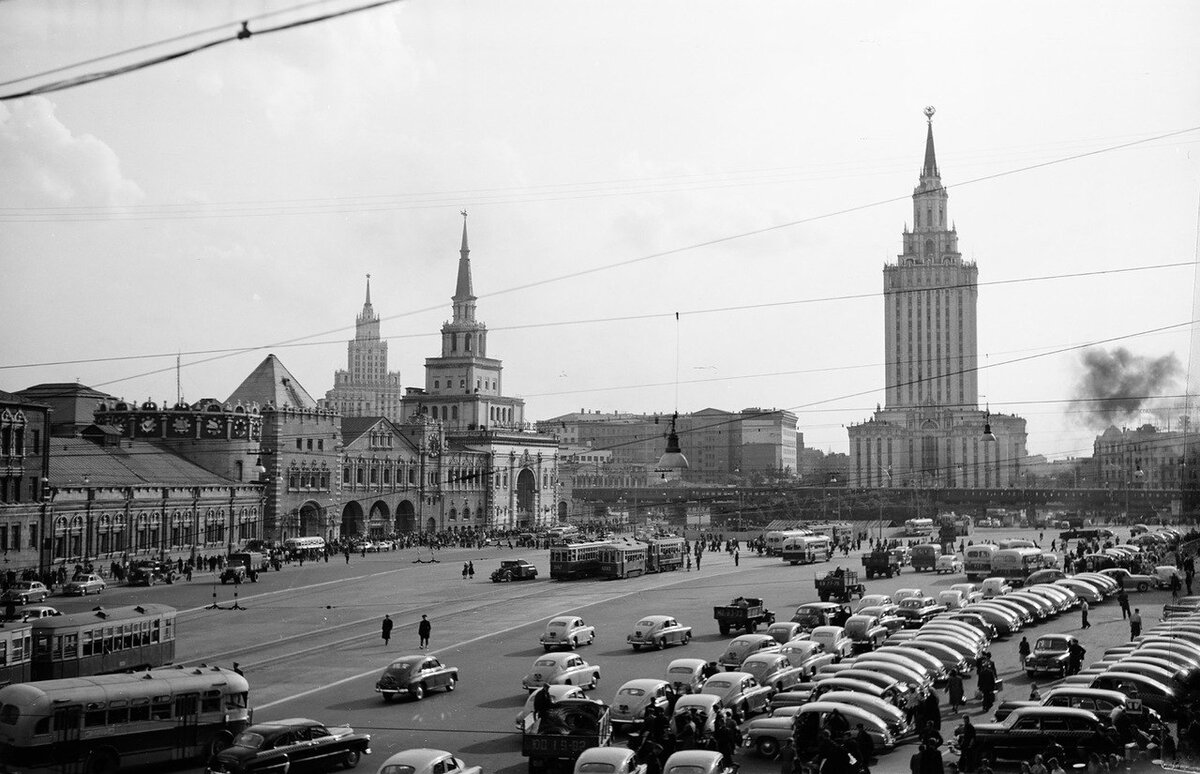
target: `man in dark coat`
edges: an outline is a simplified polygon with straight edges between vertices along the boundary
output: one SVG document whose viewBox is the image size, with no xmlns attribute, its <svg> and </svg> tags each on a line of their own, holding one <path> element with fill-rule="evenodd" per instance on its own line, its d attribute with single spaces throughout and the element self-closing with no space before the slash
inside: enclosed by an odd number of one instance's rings
<svg viewBox="0 0 1200 774">
<path fill-rule="evenodd" d="M 982 709 L 987 712 L 993 704 L 995 693 L 995 681 L 996 675 L 990 661 L 983 661 L 978 669 L 978 678 L 977 680 L 978 688 L 982 695 Z"/>
<path fill-rule="evenodd" d="M 855 738 L 855 753 L 860 765 L 861 774 L 870 774 L 869 767 L 872 761 L 874 754 L 874 743 L 870 736 L 866 731 L 863 724 L 859 722 Z"/>
<path fill-rule="evenodd" d="M 394 624 L 390 616 L 385 614 L 384 618 L 381 625 L 381 635 L 386 647 L 388 645 Z"/>
</svg>

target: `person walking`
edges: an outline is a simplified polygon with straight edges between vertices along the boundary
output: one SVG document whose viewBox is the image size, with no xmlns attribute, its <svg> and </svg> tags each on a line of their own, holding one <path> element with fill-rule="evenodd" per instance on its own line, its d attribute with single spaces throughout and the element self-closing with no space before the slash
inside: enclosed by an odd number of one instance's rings
<svg viewBox="0 0 1200 774">
<path fill-rule="evenodd" d="M 948 680 L 947 689 L 948 699 L 952 710 L 957 714 L 959 707 L 963 704 L 964 696 L 964 686 L 962 677 L 957 670 L 952 672 Z"/>
<path fill-rule="evenodd" d="M 428 648 L 431 631 L 431 622 L 428 620 L 427 615 L 423 614 L 422 619 L 418 625 L 418 633 L 420 641 L 419 648 L 423 650 Z"/>
<path fill-rule="evenodd" d="M 862 774 L 870 774 L 870 764 L 874 756 L 874 744 L 870 736 L 866 731 L 863 724 L 858 723 L 855 738 L 855 750 Z"/>
<path fill-rule="evenodd" d="M 1123 586 L 1122 586 L 1118 592 L 1117 598 L 1121 609 L 1123 620 L 1129 617 L 1130 613 L 1130 609 L 1129 598 L 1127 593 Z"/>
<path fill-rule="evenodd" d="M 1130 636 L 1132 640 L 1141 635 L 1142 620 L 1140 613 L 1140 609 L 1135 609 L 1129 618 Z"/>
<path fill-rule="evenodd" d="M 468 576 L 469 580 L 473 580 L 475 575 L 475 570 L 473 565 L 473 561 L 468 561 Z"/>
<path fill-rule="evenodd" d="M 386 647 L 389 643 L 389 642 L 394 623 L 390 617 L 390 615 L 385 614 L 381 627 L 381 635 Z"/>
<path fill-rule="evenodd" d="M 462 568 L 461 575 L 463 580 L 467 580 L 469 571 L 467 563 L 464 563 Z"/>
<path fill-rule="evenodd" d="M 1023 670 L 1026 664 L 1026 661 L 1032 650 L 1027 638 L 1023 636 L 1018 649 L 1020 665 Z"/>
<path fill-rule="evenodd" d="M 985 661 L 978 669 L 977 687 L 982 695 L 982 708 L 985 712 L 989 711 L 993 704 L 995 695 L 996 674 L 992 666 L 990 661 Z"/>
<path fill-rule="evenodd" d="M 1082 599 L 1080 608 L 1081 616 L 1081 629 L 1086 629 L 1090 628 L 1090 624 L 1088 618 L 1089 605 L 1086 599 Z"/>
</svg>

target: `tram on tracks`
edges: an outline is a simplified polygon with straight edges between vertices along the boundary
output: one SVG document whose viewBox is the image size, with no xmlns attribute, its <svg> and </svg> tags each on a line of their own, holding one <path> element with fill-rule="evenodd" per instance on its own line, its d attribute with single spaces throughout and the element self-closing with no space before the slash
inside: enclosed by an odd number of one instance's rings
<svg viewBox="0 0 1200 774">
<path fill-rule="evenodd" d="M 31 678 L 32 662 L 32 636 L 33 626 L 31 621 L 0 623 L 0 687 L 14 683 L 28 682 Z"/>
<path fill-rule="evenodd" d="M 37 681 L 140 670 L 171 664 L 175 656 L 176 634 L 175 629 L 176 609 L 167 605 L 145 604 L 135 606 L 108 608 L 98 607 L 92 611 L 48 617 L 31 622 L 32 642 L 31 679 Z"/>
<path fill-rule="evenodd" d="M 613 542 L 600 547 L 598 576 L 608 579 L 619 579 L 635 577 L 643 575 L 647 572 L 647 564 L 648 544 L 640 542 Z"/>
<path fill-rule="evenodd" d="M 600 552 L 603 547 L 610 545 L 609 541 L 591 541 L 589 542 L 567 543 L 559 545 L 553 545 L 550 550 L 550 578 L 561 580 L 570 580 L 593 577 L 599 574 L 600 564 Z"/>
<path fill-rule="evenodd" d="M 646 568 L 648 572 L 666 572 L 681 569 L 684 563 L 684 551 L 685 541 L 683 537 L 657 537 L 651 538 L 646 541 L 648 547 Z"/>
</svg>

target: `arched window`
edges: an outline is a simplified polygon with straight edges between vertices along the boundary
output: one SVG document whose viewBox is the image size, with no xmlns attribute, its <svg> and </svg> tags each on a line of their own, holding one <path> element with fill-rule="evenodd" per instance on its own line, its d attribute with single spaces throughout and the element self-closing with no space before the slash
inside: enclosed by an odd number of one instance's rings
<svg viewBox="0 0 1200 774">
<path fill-rule="evenodd" d="M 470 352 L 472 349 L 472 339 L 471 335 L 467 334 L 464 337 L 464 347 L 467 352 Z"/>
<path fill-rule="evenodd" d="M 458 406 L 451 406 L 451 420 L 458 420 L 459 416 L 459 411 Z"/>
<path fill-rule="evenodd" d="M 926 240 L 925 245 L 925 257 L 932 257 L 934 250 L 934 244 L 933 240 Z"/>
</svg>

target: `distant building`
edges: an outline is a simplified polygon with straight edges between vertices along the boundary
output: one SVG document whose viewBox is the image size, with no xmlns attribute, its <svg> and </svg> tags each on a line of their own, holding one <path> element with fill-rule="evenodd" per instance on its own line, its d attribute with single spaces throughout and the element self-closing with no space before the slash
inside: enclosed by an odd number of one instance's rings
<svg viewBox="0 0 1200 774">
<path fill-rule="evenodd" d="M 1094 440 L 1091 474 L 1097 486 L 1115 490 L 1134 489 L 1180 489 L 1192 475 L 1189 470 L 1200 455 L 1200 438 L 1195 431 L 1164 431 L 1151 424 L 1145 424 L 1135 429 L 1110 427 Z"/>
<path fill-rule="evenodd" d="M 379 315 L 374 312 L 371 300 L 370 275 L 367 275 L 365 303 L 356 320 L 356 337 L 348 343 L 347 369 L 335 371 L 334 387 L 326 393 L 321 407 L 336 411 L 345 417 L 386 417 L 395 421 L 402 420 L 402 400 L 404 392 L 399 371 L 388 371 L 388 341 L 381 340 Z"/>
<path fill-rule="evenodd" d="M 848 427 L 851 463 L 849 485 L 860 487 L 1008 487 L 1021 481 L 1026 451 L 1025 420 L 1017 416 L 979 411 L 977 375 L 977 266 L 964 260 L 958 249 L 956 228 L 948 216 L 948 196 L 936 162 L 930 108 L 924 161 L 913 197 L 913 230 L 903 229 L 903 250 L 895 263 L 884 266 L 886 403 L 868 421 Z M 984 435 L 989 425 L 993 438 Z"/>
</svg>

